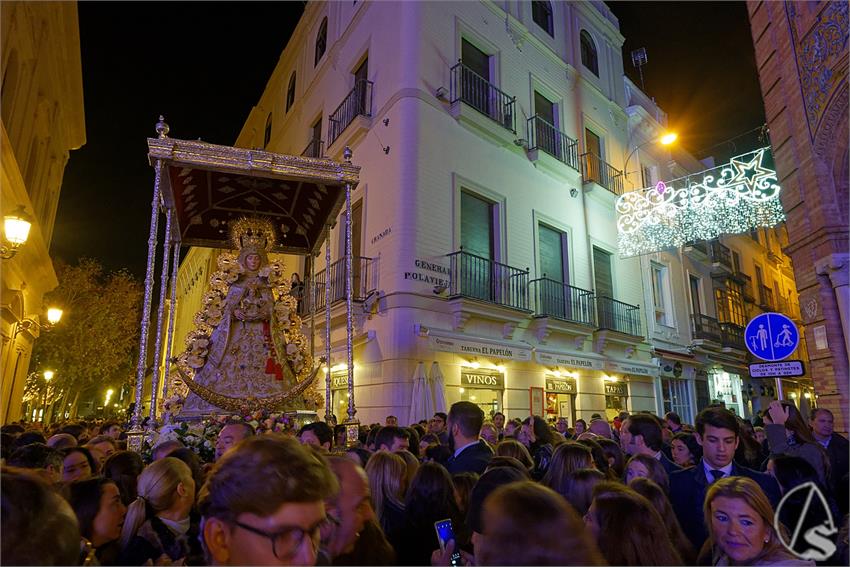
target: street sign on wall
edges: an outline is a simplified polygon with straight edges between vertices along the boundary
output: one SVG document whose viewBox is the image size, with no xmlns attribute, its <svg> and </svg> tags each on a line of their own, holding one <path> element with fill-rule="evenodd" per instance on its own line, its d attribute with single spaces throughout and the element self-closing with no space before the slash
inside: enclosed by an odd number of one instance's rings
<svg viewBox="0 0 850 567">
<path fill-rule="evenodd" d="M 754 378 L 794 377 L 803 376 L 805 371 L 803 362 L 799 360 L 792 360 L 788 361 L 763 363 L 754 363 L 749 365 L 750 376 Z"/>
<path fill-rule="evenodd" d="M 754 356 L 767 361 L 780 361 L 791 355 L 797 348 L 800 340 L 798 328 L 794 322 L 786 316 L 778 313 L 764 313 L 753 318 L 748 324 L 745 331 L 745 340 L 747 348 Z"/>
</svg>

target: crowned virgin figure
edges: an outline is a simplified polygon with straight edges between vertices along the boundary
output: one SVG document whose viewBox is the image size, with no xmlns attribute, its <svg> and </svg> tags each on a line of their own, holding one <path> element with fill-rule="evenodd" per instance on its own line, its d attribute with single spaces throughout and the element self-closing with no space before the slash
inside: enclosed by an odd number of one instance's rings
<svg viewBox="0 0 850 567">
<path fill-rule="evenodd" d="M 181 415 L 191 416 L 225 412 L 264 410 L 316 410 L 321 403 L 321 397 L 311 385 L 316 376 L 306 339 L 301 331 L 301 320 L 297 313 L 297 299 L 290 295 L 291 285 L 281 261 L 269 261 L 268 254 L 274 246 L 274 227 L 267 219 L 239 219 L 231 225 L 231 239 L 236 251 L 219 255 L 217 272 L 212 276 L 209 289 L 204 296 L 202 308 L 195 317 L 196 329 L 189 333 L 186 342 L 187 350 L 178 357 L 176 366 L 178 387 L 181 381 L 189 391 Z"/>
</svg>

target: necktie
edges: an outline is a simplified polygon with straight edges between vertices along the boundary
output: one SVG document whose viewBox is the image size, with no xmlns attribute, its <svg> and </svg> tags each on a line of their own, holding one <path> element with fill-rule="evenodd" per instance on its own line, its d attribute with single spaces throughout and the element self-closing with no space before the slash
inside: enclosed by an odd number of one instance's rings
<svg viewBox="0 0 850 567">
<path fill-rule="evenodd" d="M 714 482 L 724 477 L 725 473 L 721 470 L 717 469 L 713 469 L 709 471 L 714 478 Z"/>
</svg>

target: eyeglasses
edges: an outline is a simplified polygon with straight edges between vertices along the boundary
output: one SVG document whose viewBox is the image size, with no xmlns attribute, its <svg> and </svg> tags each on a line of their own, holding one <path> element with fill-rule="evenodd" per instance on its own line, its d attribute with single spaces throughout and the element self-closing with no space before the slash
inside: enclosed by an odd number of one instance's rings
<svg viewBox="0 0 850 567">
<path fill-rule="evenodd" d="M 310 528 L 305 529 L 295 526 L 285 527 L 275 532 L 268 532 L 235 520 L 232 522 L 238 527 L 260 536 L 266 537 L 271 541 L 273 554 L 278 560 L 287 561 L 293 559 L 303 544 L 306 537 L 310 539 L 315 550 L 317 548 L 322 528 L 330 525 L 339 526 L 339 520 L 328 514 L 325 518 Z"/>
</svg>

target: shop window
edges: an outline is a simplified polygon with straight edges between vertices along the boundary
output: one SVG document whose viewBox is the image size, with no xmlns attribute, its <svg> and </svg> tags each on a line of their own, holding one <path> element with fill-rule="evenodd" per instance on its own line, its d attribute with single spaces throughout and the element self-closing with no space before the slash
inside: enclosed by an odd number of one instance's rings
<svg viewBox="0 0 850 567">
<path fill-rule="evenodd" d="M 595 75 L 599 77 L 598 62 L 598 58 L 596 46 L 594 41 L 590 34 L 586 30 L 582 30 L 580 34 L 580 41 L 581 61 L 583 65 Z"/>
</svg>

